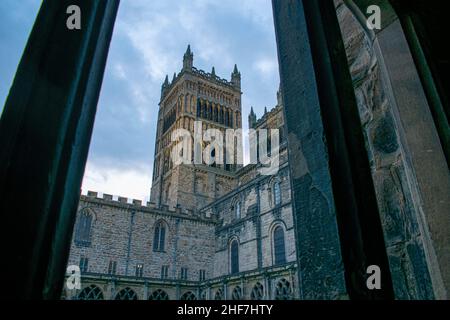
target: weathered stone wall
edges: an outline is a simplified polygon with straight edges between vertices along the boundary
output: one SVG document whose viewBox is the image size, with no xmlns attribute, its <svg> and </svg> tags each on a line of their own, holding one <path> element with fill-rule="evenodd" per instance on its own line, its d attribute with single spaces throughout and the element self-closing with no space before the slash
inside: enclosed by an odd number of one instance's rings
<svg viewBox="0 0 450 320">
<path fill-rule="evenodd" d="M 147 299 L 155 290 L 160 289 L 167 293 L 170 299 L 179 299 L 184 293 L 191 291 L 199 298 L 214 299 L 217 290 L 222 289 L 223 298 L 231 299 L 236 288 L 241 288 L 241 299 L 250 299 L 253 288 L 258 282 L 264 289 L 264 299 L 277 297 L 277 286 L 288 283 L 290 290 L 289 298 L 298 297 L 295 244 L 287 153 L 285 143 L 280 150 L 280 167 L 277 174 L 270 176 L 259 175 L 258 166 L 250 165 L 241 169 L 236 176 L 226 175 L 214 168 L 197 168 L 182 166 L 173 169 L 171 175 L 177 175 L 181 184 L 177 186 L 177 202 L 200 208 L 215 197 L 219 199 L 200 210 L 194 210 L 164 206 L 160 208 L 153 203 L 141 207 L 139 200 L 130 205 L 124 197 L 114 202 L 111 196 L 105 195 L 100 200 L 94 192 L 80 199 L 78 219 L 85 208 L 94 215 L 89 246 L 80 246 L 73 241 L 68 265 L 78 265 L 82 256 L 89 259 L 88 273 L 83 273 L 83 289 L 92 285 L 98 286 L 106 299 L 114 299 L 120 290 L 128 288 L 134 291 L 139 299 Z M 274 265 L 273 231 L 276 225 L 284 229 L 286 264 Z M 165 252 L 153 252 L 153 240 L 155 224 L 163 220 L 168 226 Z M 230 275 L 229 241 L 236 236 L 239 241 L 239 274 Z M 257 124 L 262 129 L 270 123 L 274 126 L 283 125 L 282 109 L 278 107 L 269 113 Z M 107 275 L 110 260 L 118 262 L 116 275 Z M 275 204 L 274 183 L 279 183 L 281 203 Z M 143 263 L 143 278 L 135 277 L 135 266 Z M 194 202 L 191 194 L 204 195 L 208 202 Z M 169 266 L 168 279 L 161 279 L 161 266 Z M 188 268 L 188 280 L 180 280 L 180 268 Z M 65 298 L 75 298 L 82 290 L 66 291 Z M 199 270 L 205 270 L 206 281 L 199 281 Z M 241 204 L 241 217 L 236 217 L 236 202 Z M 215 190 L 209 198 L 206 190 Z M 234 187 L 239 180 L 239 187 Z"/>
<path fill-rule="evenodd" d="M 419 226 L 420 216 L 420 199 L 414 195 L 416 182 L 410 173 L 411 169 L 407 160 L 408 156 L 407 148 L 403 145 L 399 136 L 401 129 L 401 120 L 395 114 L 395 101 L 391 95 L 389 79 L 384 69 L 383 60 L 379 50 L 376 35 L 365 28 L 365 21 L 358 21 L 357 12 L 352 12 L 342 0 L 335 0 L 339 19 L 346 49 L 365 138 L 371 166 L 384 233 L 395 294 L 397 299 L 428 299 L 433 298 L 433 292 L 423 246 L 423 236 Z"/>
<path fill-rule="evenodd" d="M 73 240 L 69 260 L 69 265 L 78 265 L 82 256 L 88 258 L 88 273 L 107 274 L 110 261 L 117 261 L 117 275 L 134 276 L 136 264 L 143 264 L 143 277 L 160 279 L 161 275 L 161 267 L 165 265 L 169 266 L 169 276 L 174 279 L 178 279 L 181 267 L 188 267 L 188 280 L 199 281 L 199 270 L 206 270 L 208 278 L 212 276 L 212 260 L 214 253 L 214 221 L 189 214 L 163 211 L 133 205 L 121 202 L 82 196 L 79 206 L 80 212 L 87 207 L 94 216 L 91 232 L 90 246 L 78 246 Z M 167 224 L 165 252 L 153 252 L 153 242 L 155 223 L 163 221 Z"/>
</svg>

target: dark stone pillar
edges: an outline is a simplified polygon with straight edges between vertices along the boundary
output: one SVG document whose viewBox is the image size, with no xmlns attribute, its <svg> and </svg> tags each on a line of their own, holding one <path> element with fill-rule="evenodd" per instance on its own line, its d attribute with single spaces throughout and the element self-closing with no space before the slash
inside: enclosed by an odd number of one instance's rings
<svg viewBox="0 0 450 320">
<path fill-rule="evenodd" d="M 393 299 L 391 279 L 374 189 L 351 78 L 333 0 L 273 0 L 274 15 L 286 125 L 288 133 L 288 143 L 293 201 L 299 272 L 299 288 L 302 299 L 336 299 L 348 297 L 355 299 Z M 382 289 L 371 291 L 366 287 L 368 265 L 378 265 L 382 272 Z"/>
<path fill-rule="evenodd" d="M 21 60 L 0 121 L 0 211 L 2 223 L 1 241 L 0 246 L 4 262 L 1 266 L 1 273 L 4 277 L 2 298 L 17 299 L 58 299 L 62 288 L 74 221 L 80 194 L 80 189 L 89 147 L 96 109 L 119 0 L 96 1 L 86 0 L 60 0 L 43 2 Z M 70 30 L 65 26 L 69 15 L 65 12 L 70 5 L 78 5 L 81 10 L 81 30 Z"/>
</svg>

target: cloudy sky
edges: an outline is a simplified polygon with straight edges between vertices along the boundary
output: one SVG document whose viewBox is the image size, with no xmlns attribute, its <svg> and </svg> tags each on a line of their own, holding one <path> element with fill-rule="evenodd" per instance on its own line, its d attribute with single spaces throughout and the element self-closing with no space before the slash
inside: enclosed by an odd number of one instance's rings
<svg viewBox="0 0 450 320">
<path fill-rule="evenodd" d="M 275 39 L 270 0 L 122 0 L 115 28 L 96 119 L 83 185 L 83 192 L 91 190 L 147 200 L 149 196 L 154 150 L 154 140 L 161 85 L 167 73 L 172 78 L 174 72 L 180 72 L 182 65 L 182 57 L 189 43 L 194 53 L 194 67 L 210 72 L 213 65 L 218 76 L 229 79 L 235 62 L 242 74 L 243 108 L 243 125 L 247 127 L 247 117 L 252 105 L 260 118 L 265 107 L 272 108 L 276 103 L 276 93 L 279 81 Z M 0 100 L 2 109 L 27 38 L 40 5 L 41 0 L 0 0 Z"/>
</svg>

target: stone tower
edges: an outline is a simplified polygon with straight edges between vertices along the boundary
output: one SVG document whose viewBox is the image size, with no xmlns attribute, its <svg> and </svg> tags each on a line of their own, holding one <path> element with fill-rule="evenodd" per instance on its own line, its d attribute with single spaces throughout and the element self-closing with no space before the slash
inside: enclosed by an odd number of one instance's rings
<svg viewBox="0 0 450 320">
<path fill-rule="evenodd" d="M 236 184 L 235 172 L 240 166 L 236 165 L 237 147 L 234 153 L 234 164 L 222 153 L 224 160 L 223 164 L 183 164 L 175 166 L 172 161 L 171 154 L 172 148 L 177 142 L 171 141 L 171 134 L 176 129 L 187 129 L 194 137 L 194 125 L 200 121 L 202 133 L 209 129 L 219 129 L 225 138 L 226 129 L 242 129 L 241 116 L 241 75 L 236 65 L 231 75 L 231 81 L 217 77 L 214 66 L 210 74 L 193 67 L 193 53 L 189 45 L 183 58 L 183 67 L 180 73 L 175 75 L 171 83 L 166 75 L 161 91 L 157 128 L 152 188 L 150 200 L 157 205 L 175 207 L 179 206 L 188 209 L 195 210 L 204 206 L 233 189 Z M 214 149 L 210 157 L 216 157 Z"/>
</svg>

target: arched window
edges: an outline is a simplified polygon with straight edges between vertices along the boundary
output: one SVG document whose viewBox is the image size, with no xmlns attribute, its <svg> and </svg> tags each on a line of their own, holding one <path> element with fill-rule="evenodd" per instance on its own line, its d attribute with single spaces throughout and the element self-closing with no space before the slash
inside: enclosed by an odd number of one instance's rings
<svg viewBox="0 0 450 320">
<path fill-rule="evenodd" d="M 230 114 L 228 110 L 226 110 L 225 115 L 225 126 L 229 126 L 229 124 Z"/>
<path fill-rule="evenodd" d="M 203 102 L 205 103 L 202 103 L 202 117 L 206 119 L 207 117 L 207 102 Z"/>
<path fill-rule="evenodd" d="M 234 274 L 239 273 L 239 245 L 237 240 L 233 240 L 230 246 L 230 260 L 231 270 L 231 274 Z"/>
<path fill-rule="evenodd" d="M 137 294 L 131 289 L 127 287 L 123 289 L 116 295 L 115 300 L 137 300 Z"/>
<path fill-rule="evenodd" d="M 274 230 L 273 234 L 274 248 L 275 265 L 278 265 L 286 263 L 285 246 L 284 231 L 282 227 L 281 226 L 277 226 Z"/>
<path fill-rule="evenodd" d="M 222 124 L 224 124 L 224 111 L 221 107 L 219 115 L 219 122 Z"/>
<path fill-rule="evenodd" d="M 280 205 L 281 203 L 281 192 L 280 183 L 277 181 L 276 181 L 273 188 L 274 190 L 274 202 L 276 206 Z"/>
<path fill-rule="evenodd" d="M 218 108 L 216 106 L 214 109 L 214 120 L 215 122 L 219 122 L 218 112 Z"/>
<path fill-rule="evenodd" d="M 202 290 L 200 294 L 200 300 L 204 300 L 203 301 L 207 300 L 206 297 L 206 290 Z"/>
<path fill-rule="evenodd" d="M 197 117 L 201 117 L 201 111 L 202 113 L 201 106 L 202 108 L 201 104 L 201 101 L 199 100 L 197 100 Z"/>
<path fill-rule="evenodd" d="M 241 206 L 240 202 L 237 202 L 235 205 L 235 215 L 236 219 L 240 219 L 241 217 Z"/>
<path fill-rule="evenodd" d="M 75 238 L 75 244 L 79 246 L 90 246 L 91 242 L 91 230 L 93 217 L 92 212 L 88 209 L 84 209 L 80 214 L 76 229 Z"/>
<path fill-rule="evenodd" d="M 242 298 L 242 289 L 238 286 L 236 287 L 235 287 L 232 293 L 232 300 L 241 300 Z"/>
<path fill-rule="evenodd" d="M 251 300 L 262 300 L 264 296 L 264 288 L 262 284 L 258 282 L 253 288 L 251 294 Z"/>
<path fill-rule="evenodd" d="M 164 291 L 160 289 L 159 289 L 155 291 L 150 295 L 149 300 L 169 300 L 169 298 L 168 294 Z"/>
<path fill-rule="evenodd" d="M 156 225 L 155 227 L 154 236 L 153 247 L 153 251 L 158 252 L 164 252 L 165 250 L 166 225 L 163 221 L 159 221 Z"/>
<path fill-rule="evenodd" d="M 291 300 L 292 298 L 292 291 L 290 283 L 286 280 L 285 279 L 281 279 L 277 284 L 276 286 L 275 293 L 275 300 Z"/>
<path fill-rule="evenodd" d="M 188 301 L 197 300 L 197 299 L 194 293 L 193 293 L 189 291 L 185 293 L 180 297 L 180 300 L 186 300 Z"/>
<path fill-rule="evenodd" d="M 223 300 L 223 292 L 221 288 L 220 288 L 216 291 L 214 299 L 217 300 Z"/>
<path fill-rule="evenodd" d="M 90 286 L 85 288 L 79 293 L 78 298 L 80 300 L 102 300 L 104 299 L 103 294 L 100 288 L 94 285 L 92 285 Z"/>
</svg>

